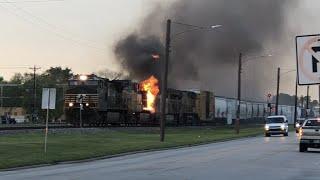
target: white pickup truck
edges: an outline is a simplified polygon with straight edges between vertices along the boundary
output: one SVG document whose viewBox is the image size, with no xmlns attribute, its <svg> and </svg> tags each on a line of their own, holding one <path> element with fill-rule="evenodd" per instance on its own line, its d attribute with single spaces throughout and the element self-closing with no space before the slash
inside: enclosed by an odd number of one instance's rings
<svg viewBox="0 0 320 180">
<path fill-rule="evenodd" d="M 307 119 L 303 124 L 300 130 L 300 141 L 299 150 L 300 152 L 304 152 L 308 150 L 308 148 L 320 148 L 320 118 L 315 118 L 317 119 Z"/>
<path fill-rule="evenodd" d="M 265 135 L 266 137 L 270 137 L 272 135 L 283 134 L 284 136 L 288 136 L 288 121 L 286 117 L 282 115 L 279 115 L 275 116 L 271 116 L 267 117 L 265 123 L 266 121 L 265 128 Z"/>
</svg>

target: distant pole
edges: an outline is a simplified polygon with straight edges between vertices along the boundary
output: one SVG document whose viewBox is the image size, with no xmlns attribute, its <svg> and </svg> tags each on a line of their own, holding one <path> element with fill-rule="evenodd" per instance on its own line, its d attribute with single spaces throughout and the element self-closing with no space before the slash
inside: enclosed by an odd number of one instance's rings
<svg viewBox="0 0 320 180">
<path fill-rule="evenodd" d="M 37 97 L 36 92 L 36 66 L 34 66 L 33 71 L 33 91 L 34 89 L 33 93 L 34 91 L 33 104 L 33 122 L 35 122 L 36 110 L 36 95 Z"/>
<path fill-rule="evenodd" d="M 320 85 L 317 87 L 319 88 L 318 93 L 318 105 L 320 105 Z"/>
<path fill-rule="evenodd" d="M 1 86 L 1 109 L 3 106 L 3 97 L 4 99 L 3 94 L 3 86 Z"/>
<path fill-rule="evenodd" d="M 319 88 L 318 92 L 319 90 L 318 94 L 319 92 L 318 101 L 318 116 L 320 116 L 320 108 L 319 110 L 320 106 L 320 85 L 317 87 Z"/>
<path fill-rule="evenodd" d="M 37 68 L 35 64 L 33 68 L 28 68 L 33 70 L 33 108 L 32 121 L 35 122 L 36 116 L 36 108 L 37 98 L 36 83 L 36 71 L 41 68 Z"/>
<path fill-rule="evenodd" d="M 277 88 L 276 103 L 276 110 L 275 111 L 277 112 L 275 112 L 277 116 L 279 112 L 278 113 L 279 99 L 279 93 L 280 79 L 280 67 L 278 68 L 277 77 Z"/>
<path fill-rule="evenodd" d="M 294 126 L 293 124 L 294 128 L 296 128 L 297 116 L 297 107 L 298 99 L 297 94 L 298 84 L 297 79 L 296 77 L 295 90 L 295 102 L 294 117 Z"/>
<path fill-rule="evenodd" d="M 306 117 L 307 119 L 309 115 L 308 111 L 309 107 L 309 84 L 307 87 L 307 93 L 306 106 Z"/>
<path fill-rule="evenodd" d="M 168 18 L 167 23 L 166 37 L 165 52 L 165 57 L 163 65 L 164 71 L 163 69 L 162 77 L 161 96 L 161 110 L 160 129 L 160 141 L 163 142 L 165 137 L 165 130 L 166 112 L 166 102 L 167 90 L 168 72 L 168 64 L 170 56 L 169 57 L 170 52 L 171 30 L 171 20 L 169 19 Z"/>
<path fill-rule="evenodd" d="M 240 107 L 241 101 L 241 78 L 242 62 L 242 53 L 239 54 L 238 71 L 238 94 L 237 101 L 238 99 L 237 109 L 237 113 L 235 125 L 236 134 L 239 134 L 240 130 L 240 109 L 241 105 Z"/>
</svg>

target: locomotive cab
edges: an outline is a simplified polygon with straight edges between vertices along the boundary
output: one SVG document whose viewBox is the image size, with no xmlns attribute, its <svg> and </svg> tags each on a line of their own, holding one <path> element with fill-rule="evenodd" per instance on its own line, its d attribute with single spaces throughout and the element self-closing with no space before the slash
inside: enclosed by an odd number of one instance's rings
<svg viewBox="0 0 320 180">
<path fill-rule="evenodd" d="M 99 107 L 99 95 L 104 88 L 106 79 L 100 78 L 92 74 L 93 75 L 76 75 L 69 79 L 68 83 L 68 87 L 70 87 L 66 90 L 65 97 L 65 107 L 68 108 L 79 108 L 82 103 L 86 109 L 87 108 L 94 109 Z"/>
</svg>

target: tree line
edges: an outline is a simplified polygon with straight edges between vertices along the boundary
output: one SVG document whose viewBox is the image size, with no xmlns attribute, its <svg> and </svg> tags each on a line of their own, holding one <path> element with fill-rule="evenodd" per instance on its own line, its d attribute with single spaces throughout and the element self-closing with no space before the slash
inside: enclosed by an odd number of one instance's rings
<svg viewBox="0 0 320 180">
<path fill-rule="evenodd" d="M 34 111 L 34 103 L 36 108 L 35 111 L 35 117 L 34 121 L 42 122 L 47 112 L 41 109 L 42 92 L 42 88 L 56 88 L 57 90 L 56 109 L 50 112 L 50 118 L 55 119 L 59 118 L 63 115 L 64 97 L 63 98 L 64 89 L 66 88 L 68 80 L 73 75 L 72 70 L 68 68 L 56 67 L 52 67 L 39 74 L 36 74 L 36 101 L 34 101 L 34 73 L 18 73 L 14 74 L 12 78 L 8 81 L 6 81 L 2 78 L 0 78 L 0 84 L 14 84 L 18 86 L 9 86 L 3 88 L 3 97 L 5 97 L 3 100 L 3 107 L 23 107 L 26 111 L 27 115 L 31 121 Z"/>
<path fill-rule="evenodd" d="M 52 67 L 39 74 L 36 74 L 36 92 L 37 94 L 36 99 L 35 112 L 37 117 L 38 117 L 36 121 L 42 121 L 46 115 L 45 111 L 41 109 L 42 88 L 57 88 L 57 96 L 56 109 L 51 111 L 50 116 L 51 119 L 55 119 L 59 118 L 63 115 L 64 99 L 63 95 L 64 91 L 67 86 L 68 79 L 73 75 L 71 68 Z M 33 114 L 34 100 L 34 73 L 15 73 L 9 81 L 5 81 L 1 76 L 0 79 L 0 84 L 16 84 L 17 86 L 3 88 L 3 97 L 5 97 L 3 100 L 3 107 L 23 107 L 29 117 Z M 290 105 L 294 106 L 295 102 L 295 96 L 283 93 L 280 93 L 279 98 L 279 105 Z M 298 99 L 298 106 L 306 108 L 307 100 L 308 98 L 309 102 L 309 108 L 319 106 L 319 102 L 316 100 L 312 100 L 311 97 L 307 98 L 307 96 L 299 96 Z M 102 72 L 98 72 L 98 75 L 116 79 L 124 75 L 107 70 Z M 272 102 L 275 102 L 276 97 L 275 96 L 272 98 Z"/>
</svg>

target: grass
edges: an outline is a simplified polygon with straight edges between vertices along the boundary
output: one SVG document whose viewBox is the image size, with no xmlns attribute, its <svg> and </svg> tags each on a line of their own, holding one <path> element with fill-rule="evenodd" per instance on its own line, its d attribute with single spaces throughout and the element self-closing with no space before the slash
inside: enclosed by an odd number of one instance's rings
<svg viewBox="0 0 320 180">
<path fill-rule="evenodd" d="M 0 135 L 0 169 L 4 169 L 23 166 L 45 164 L 52 164 L 64 161 L 79 160 L 123 153 L 144 150 L 158 149 L 188 145 L 198 144 L 226 140 L 262 134 L 263 130 L 259 127 L 254 127 L 242 128 L 240 134 L 236 135 L 231 127 L 215 128 L 201 127 L 192 128 L 168 128 L 166 132 L 166 140 L 162 143 L 159 142 L 159 133 L 156 129 L 145 131 L 142 129 L 129 129 L 131 128 L 119 129 L 103 130 L 95 132 L 83 132 L 49 133 L 48 140 L 48 152 L 45 154 L 43 149 L 44 143 L 43 133 L 37 132 L 21 134 Z"/>
</svg>

